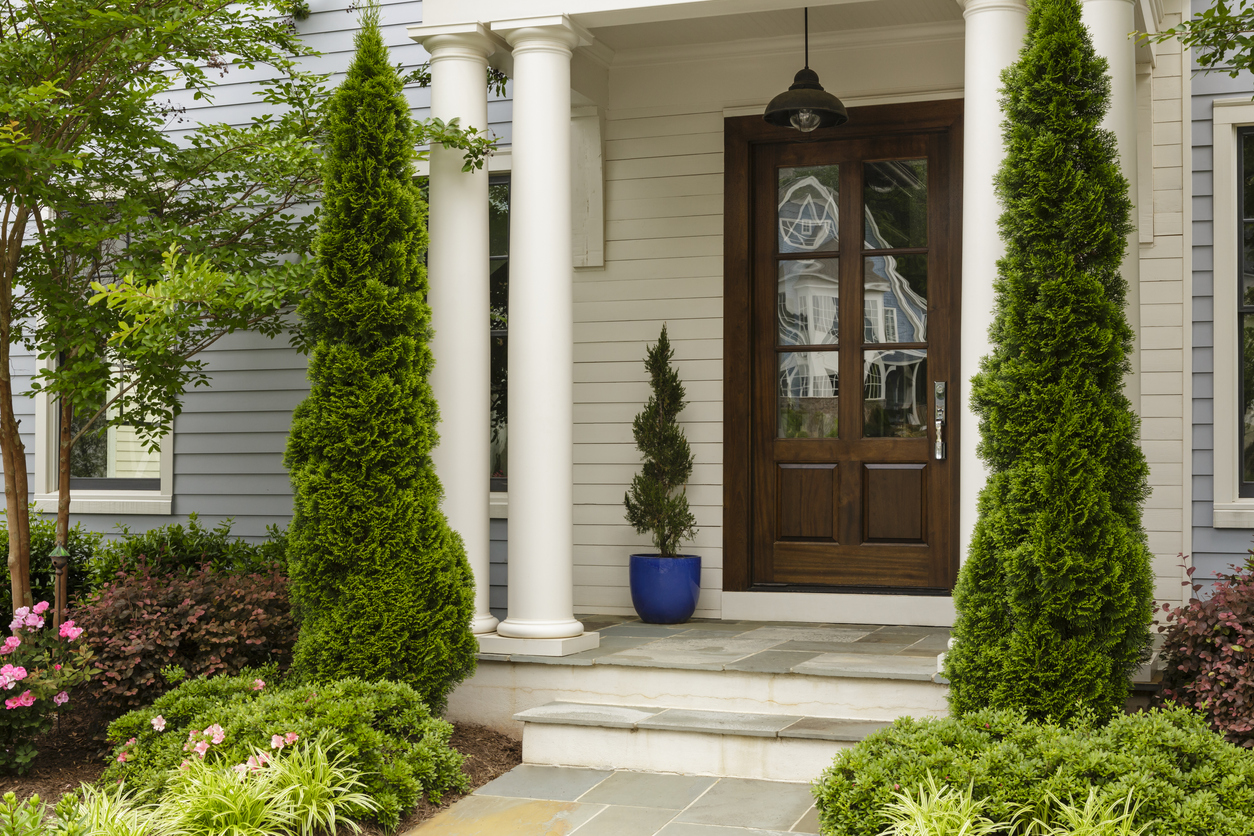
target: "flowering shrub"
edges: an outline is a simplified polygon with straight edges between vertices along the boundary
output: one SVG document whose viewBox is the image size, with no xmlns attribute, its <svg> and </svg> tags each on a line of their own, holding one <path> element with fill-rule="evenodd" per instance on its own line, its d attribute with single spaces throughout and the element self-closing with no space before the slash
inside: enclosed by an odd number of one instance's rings
<svg viewBox="0 0 1254 836">
<path fill-rule="evenodd" d="M 56 545 L 56 519 L 32 512 L 29 519 L 30 559 L 30 581 L 33 600 L 54 600 L 55 573 L 50 556 Z M 103 534 L 84 530 L 79 522 L 69 528 L 66 546 L 69 553 L 66 578 L 69 601 L 74 601 L 94 587 L 89 576 L 92 563 L 102 546 Z M 0 624 L 12 617 L 10 573 L 0 570 Z M 0 514 L 0 564 L 8 560 L 8 537 L 4 517 Z"/>
<path fill-rule="evenodd" d="M 135 573 L 120 573 L 116 581 L 101 588 L 73 613 L 78 624 L 86 629 L 100 675 L 96 691 L 98 704 L 115 715 L 150 703 L 170 687 L 161 674 L 162 667 L 176 666 L 192 676 L 228 674 L 270 663 L 287 666 L 297 631 L 289 607 L 286 580 L 278 573 L 235 576 L 204 567 L 189 575 L 164 575 L 142 565 Z"/>
<path fill-rule="evenodd" d="M 71 621 L 66 621 L 56 633 L 47 624 L 49 603 L 40 601 L 32 608 L 22 607 L 15 612 L 10 627 L 14 634 L 6 638 L 0 648 L 4 663 L 0 668 L 0 694 L 4 699 L 4 710 L 0 712 L 0 767 L 25 772 L 37 752 L 32 739 L 50 728 L 54 714 L 69 701 L 69 689 L 88 680 L 92 673 L 92 654 L 83 636 L 84 630 Z"/>
<path fill-rule="evenodd" d="M 888 809 L 900 791 L 917 792 L 929 773 L 939 781 L 987 801 L 983 814 L 995 822 L 1009 822 L 1026 808 L 1029 816 L 1045 817 L 1056 799 L 1083 801 L 1095 789 L 1094 803 L 1101 811 L 1124 803 L 1130 792 L 1137 805 L 1132 824 L 1146 836 L 1248 836 L 1254 832 L 1254 752 L 1231 745 L 1208 727 L 1203 717 L 1179 707 L 1117 717 L 1101 728 L 1083 720 L 1064 725 L 1028 721 L 1016 712 L 986 710 L 955 718 L 902 719 L 838 754 L 814 788 L 824 836 L 879 836 L 889 823 Z"/>
<path fill-rule="evenodd" d="M 436 801 L 446 792 L 465 789 L 467 780 L 461 770 L 462 756 L 447 746 L 453 726 L 432 715 L 412 688 L 404 684 L 350 679 L 314 685 L 289 686 L 269 684 L 256 691 L 256 673 L 189 680 L 147 707 L 127 714 L 112 723 L 107 736 L 115 745 L 114 760 L 102 778 L 106 783 L 123 779 L 129 789 L 165 793 L 180 773 L 201 763 L 246 771 L 265 766 L 274 756 L 300 741 L 326 739 L 326 754 L 362 774 L 362 791 L 379 809 L 373 814 L 389 829 L 424 796 Z M 273 670 L 259 679 L 273 681 Z"/>
<path fill-rule="evenodd" d="M 1165 669 L 1160 697 L 1197 710 L 1206 715 L 1214 728 L 1234 744 L 1254 748 L 1254 570 L 1247 568 L 1228 576 L 1222 576 L 1206 600 L 1193 600 L 1185 607 L 1176 609 L 1167 615 L 1168 625 L 1159 628 L 1167 633 L 1162 650 Z"/>
</svg>

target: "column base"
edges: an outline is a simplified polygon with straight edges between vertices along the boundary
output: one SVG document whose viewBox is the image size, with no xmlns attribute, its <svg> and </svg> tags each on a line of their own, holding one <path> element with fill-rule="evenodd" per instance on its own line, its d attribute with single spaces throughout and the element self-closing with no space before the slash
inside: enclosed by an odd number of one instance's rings
<svg viewBox="0 0 1254 836">
<path fill-rule="evenodd" d="M 561 657 L 597 648 L 599 644 L 599 632 L 585 632 L 577 636 L 562 638 L 517 638 L 501 636 L 495 633 L 486 634 L 477 636 L 481 653 L 505 655 L 517 655 Z"/>
<path fill-rule="evenodd" d="M 499 622 L 497 618 L 489 614 L 482 614 L 475 617 L 472 621 L 470 626 L 473 634 L 477 635 L 494 633 Z"/>
</svg>

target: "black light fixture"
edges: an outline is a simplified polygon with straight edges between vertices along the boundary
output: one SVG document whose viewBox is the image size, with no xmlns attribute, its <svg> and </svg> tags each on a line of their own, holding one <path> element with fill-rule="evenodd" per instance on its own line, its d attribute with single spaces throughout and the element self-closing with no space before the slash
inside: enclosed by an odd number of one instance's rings
<svg viewBox="0 0 1254 836">
<path fill-rule="evenodd" d="M 846 109 L 837 97 L 825 91 L 819 82 L 818 75 L 808 67 L 808 7 L 805 11 L 805 67 L 797 73 L 789 90 L 773 98 L 767 107 L 763 118 L 767 123 L 781 127 L 793 127 L 804 133 L 809 133 L 816 129 L 843 125 L 848 119 Z"/>
</svg>

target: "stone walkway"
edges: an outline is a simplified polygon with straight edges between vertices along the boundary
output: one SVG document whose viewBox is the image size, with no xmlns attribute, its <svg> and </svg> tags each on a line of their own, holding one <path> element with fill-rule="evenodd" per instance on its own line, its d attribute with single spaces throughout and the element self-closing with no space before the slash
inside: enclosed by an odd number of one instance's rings
<svg viewBox="0 0 1254 836">
<path fill-rule="evenodd" d="M 625 836 L 777 836 L 818 833 L 818 820 L 809 784 L 671 774 L 597 770 L 524 764 L 505 774 L 411 831 L 404 836 Z"/>
</svg>

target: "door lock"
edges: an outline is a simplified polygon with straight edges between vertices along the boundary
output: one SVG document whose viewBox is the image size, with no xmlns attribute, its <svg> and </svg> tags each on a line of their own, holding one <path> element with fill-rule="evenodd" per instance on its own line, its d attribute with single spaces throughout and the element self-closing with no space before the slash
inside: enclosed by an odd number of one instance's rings
<svg viewBox="0 0 1254 836">
<path fill-rule="evenodd" d="M 947 383 L 942 381 L 935 381 L 934 386 L 934 408 L 935 430 L 935 440 L 934 459 L 943 461 L 946 457 L 946 447 L 944 439 L 944 429 L 946 418 L 946 403 Z"/>
</svg>

